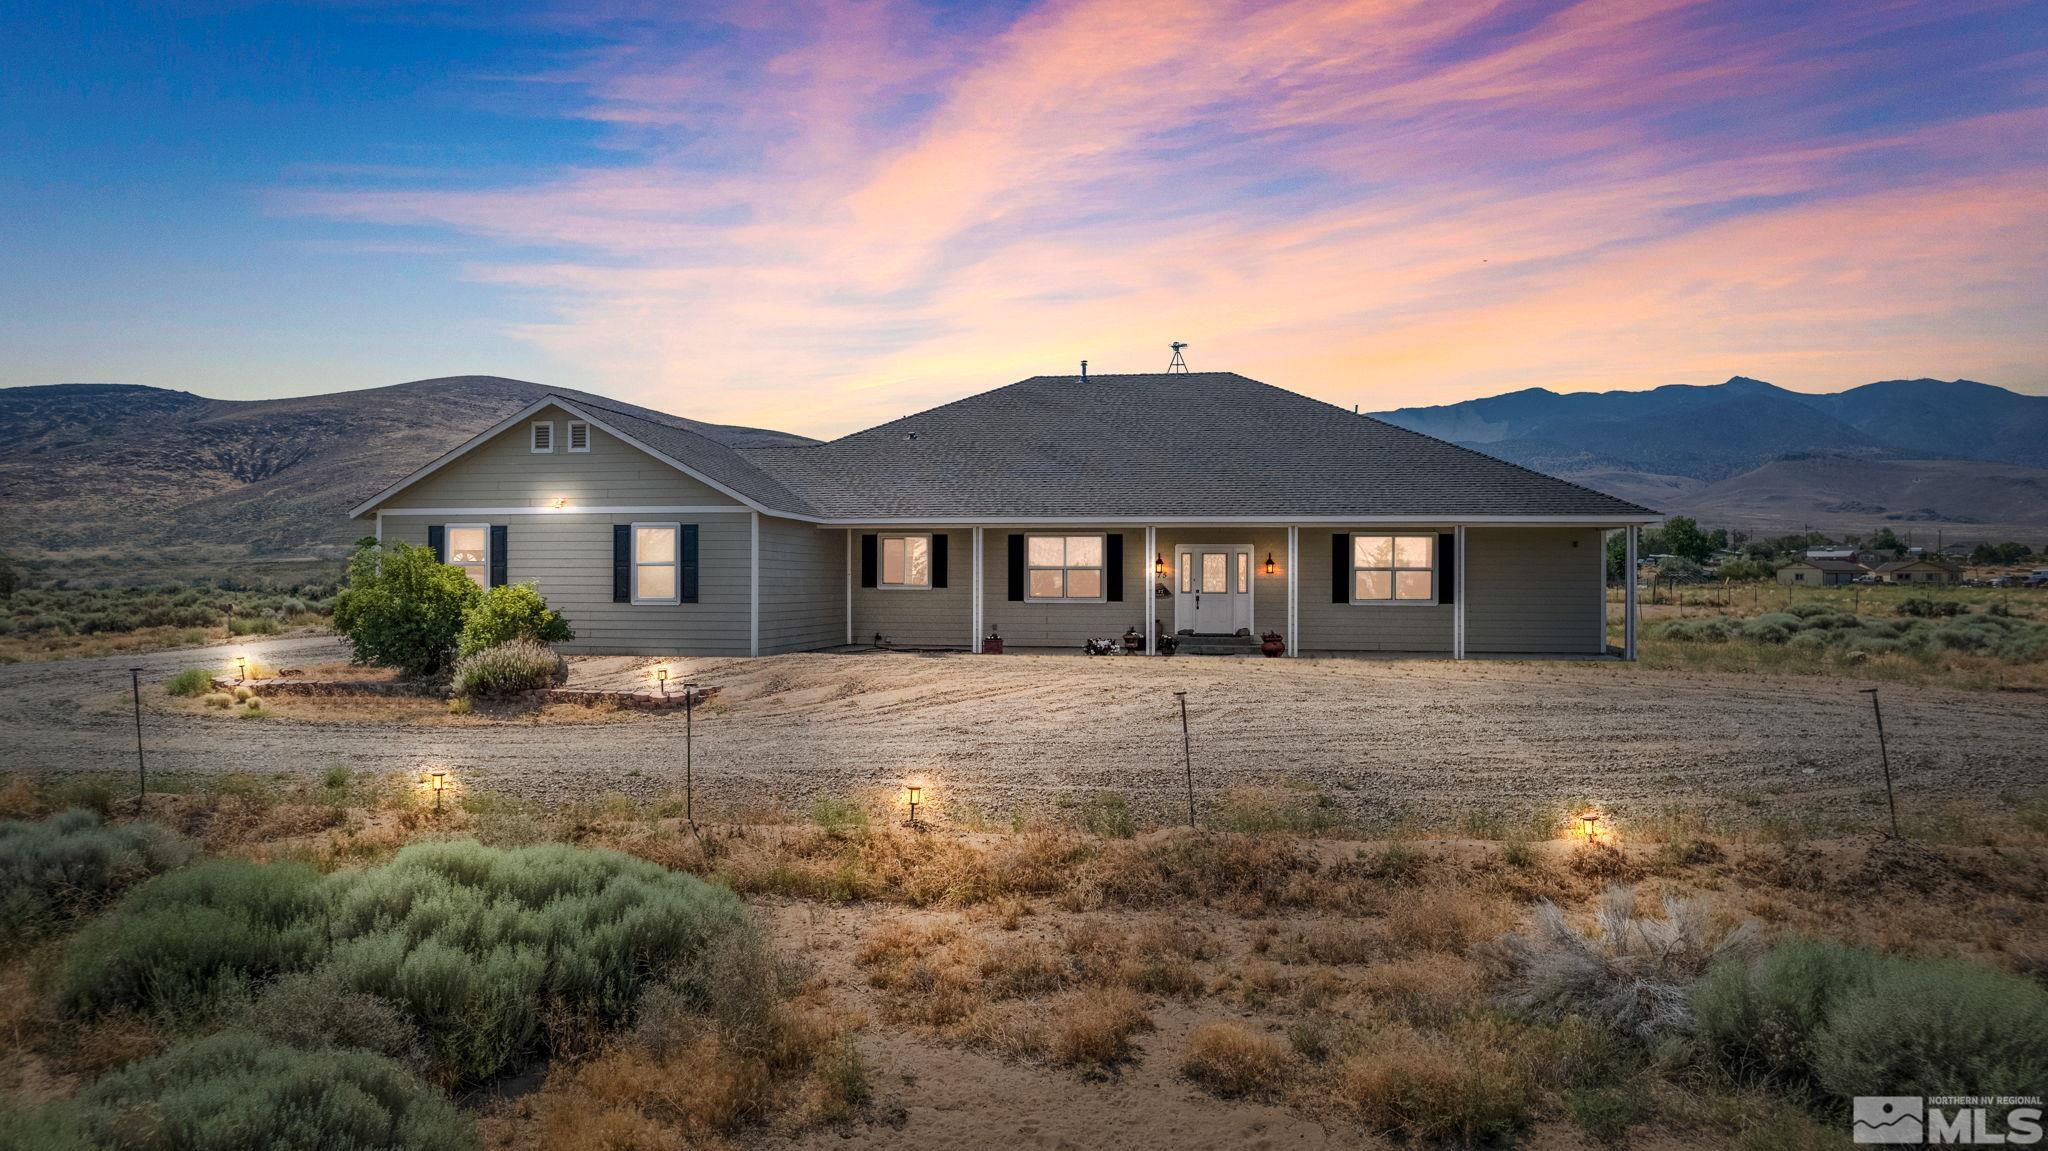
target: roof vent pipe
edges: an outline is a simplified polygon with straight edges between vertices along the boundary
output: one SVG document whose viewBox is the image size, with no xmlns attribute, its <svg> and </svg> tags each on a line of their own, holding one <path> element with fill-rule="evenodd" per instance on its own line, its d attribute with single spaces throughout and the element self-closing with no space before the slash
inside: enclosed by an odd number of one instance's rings
<svg viewBox="0 0 2048 1151">
<path fill-rule="evenodd" d="M 1084 358 L 1080 363 L 1081 370 L 1080 374 L 1080 378 L 1084 383 L 1088 377 L 1088 361 Z"/>
</svg>

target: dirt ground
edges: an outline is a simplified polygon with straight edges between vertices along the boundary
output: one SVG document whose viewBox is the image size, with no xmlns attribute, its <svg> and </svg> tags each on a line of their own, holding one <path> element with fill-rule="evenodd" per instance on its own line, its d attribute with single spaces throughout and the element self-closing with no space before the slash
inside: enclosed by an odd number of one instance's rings
<svg viewBox="0 0 2048 1151">
<path fill-rule="evenodd" d="M 1883 806 L 1870 706 L 1857 681 L 1809 676 L 1771 679 L 1665 671 L 1615 663 L 1173 659 L 817 653 L 764 659 L 671 660 L 672 676 L 719 686 L 721 697 L 694 717 L 697 792 L 713 810 L 809 805 L 818 796 L 873 795 L 919 779 L 932 813 L 957 818 L 1037 817 L 1103 790 L 1123 794 L 1141 819 L 1172 820 L 1186 808 L 1180 721 L 1173 692 L 1186 690 L 1198 805 L 1208 807 L 1224 794 L 1307 797 L 1356 825 L 1455 823 L 1462 813 L 1531 810 L 1583 798 L 1620 812 L 1653 813 L 1679 804 L 1773 819 L 1867 817 Z M 127 667 L 143 668 L 146 754 L 151 772 L 306 774 L 340 763 L 358 771 L 404 771 L 445 764 L 467 786 L 544 802 L 671 793 L 682 783 L 684 716 L 554 709 L 542 714 L 448 716 L 440 704 L 272 700 L 275 717 L 251 721 L 164 696 L 161 681 L 182 667 L 232 664 L 227 647 L 0 667 L 0 770 L 133 773 L 136 749 Z M 1894 773 L 1909 805 L 2022 792 L 2048 785 L 2048 705 L 2035 693 L 1967 692 L 1887 685 L 1882 699 Z M 292 638 L 242 646 L 267 666 L 309 666 L 341 657 L 339 640 Z M 587 670 L 614 679 L 623 669 L 605 662 Z"/>
</svg>

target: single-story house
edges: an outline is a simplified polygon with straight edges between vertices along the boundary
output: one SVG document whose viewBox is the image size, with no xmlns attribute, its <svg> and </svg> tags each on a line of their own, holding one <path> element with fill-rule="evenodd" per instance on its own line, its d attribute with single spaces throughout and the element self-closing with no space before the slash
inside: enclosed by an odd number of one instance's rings
<svg viewBox="0 0 2048 1151">
<path fill-rule="evenodd" d="M 1922 557 L 1895 560 L 1877 565 L 1873 570 L 1881 581 L 1887 583 L 1944 585 L 1954 583 L 1958 573 L 1948 565 Z"/>
<path fill-rule="evenodd" d="M 1634 655 L 1635 587 L 1626 588 L 1622 645 L 1608 646 L 1604 543 L 1609 532 L 1625 532 L 1631 568 L 1640 527 L 1661 517 L 1635 504 L 1230 372 L 1034 377 L 827 442 L 692 421 L 577 391 L 552 392 L 361 503 L 351 515 L 374 522 L 377 539 L 430 546 L 481 583 L 532 582 L 572 623 L 572 652 L 757 655 L 860 645 L 981 651 L 991 636 L 1013 649 L 1079 650 L 1087 639 L 1135 632 L 1150 653 L 1164 636 L 1229 637 L 1241 644 L 1278 631 L 1292 653 Z"/>
<path fill-rule="evenodd" d="M 1834 586 L 1850 583 L 1868 571 L 1863 565 L 1848 560 L 1808 558 L 1794 561 L 1778 566 L 1776 570 L 1776 581 L 1788 586 Z"/>
</svg>

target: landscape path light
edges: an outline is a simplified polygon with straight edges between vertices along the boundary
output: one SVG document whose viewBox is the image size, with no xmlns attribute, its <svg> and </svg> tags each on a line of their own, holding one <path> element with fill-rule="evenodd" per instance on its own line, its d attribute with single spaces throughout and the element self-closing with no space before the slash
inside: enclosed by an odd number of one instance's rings
<svg viewBox="0 0 2048 1151">
<path fill-rule="evenodd" d="M 666 685 L 669 675 L 668 668 L 664 665 L 656 667 L 655 676 L 659 688 L 664 697 L 667 694 Z"/>
<path fill-rule="evenodd" d="M 907 786 L 907 799 L 909 811 L 908 826 L 914 829 L 919 827 L 917 811 L 921 801 L 922 786 L 911 784 Z"/>
<path fill-rule="evenodd" d="M 237 676 L 238 682 L 242 682 L 246 680 L 247 676 L 247 671 L 248 657 L 244 654 L 238 654 L 235 658 L 237 669 Z"/>
<path fill-rule="evenodd" d="M 1579 830 L 1588 844 L 1594 843 L 1598 835 L 1601 816 L 1597 811 L 1588 810 L 1581 813 L 1577 818 Z"/>
<path fill-rule="evenodd" d="M 430 772 L 431 786 L 434 797 L 434 809 L 437 813 L 442 810 L 442 795 L 446 786 L 446 773 L 443 769 Z"/>
</svg>

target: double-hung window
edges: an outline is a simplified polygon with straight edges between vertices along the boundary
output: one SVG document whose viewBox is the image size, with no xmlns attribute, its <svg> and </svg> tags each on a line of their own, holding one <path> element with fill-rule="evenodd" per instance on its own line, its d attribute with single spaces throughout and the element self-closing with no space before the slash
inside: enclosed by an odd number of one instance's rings
<svg viewBox="0 0 2048 1151">
<path fill-rule="evenodd" d="M 878 586 L 885 589 L 927 589 L 932 583 L 931 553 L 932 536 L 924 534 L 901 534 L 897 535 L 881 535 L 878 542 L 880 566 Z"/>
<path fill-rule="evenodd" d="M 1031 601 L 1050 602 L 1101 601 L 1105 599 L 1105 536 L 1098 535 L 1028 535 L 1026 541 L 1026 598 Z"/>
<path fill-rule="evenodd" d="M 1430 603 L 1436 600 L 1435 535 L 1360 535 L 1351 536 L 1352 548 L 1353 602 L 1360 604 L 1387 603 Z"/>
<path fill-rule="evenodd" d="M 631 601 L 636 604 L 680 604 L 680 523 L 633 523 L 632 528 L 633 540 Z"/>
<path fill-rule="evenodd" d="M 489 551 L 490 529 L 488 524 L 450 524 L 445 526 L 445 541 L 446 563 L 460 568 L 481 587 L 489 588 Z"/>
</svg>

